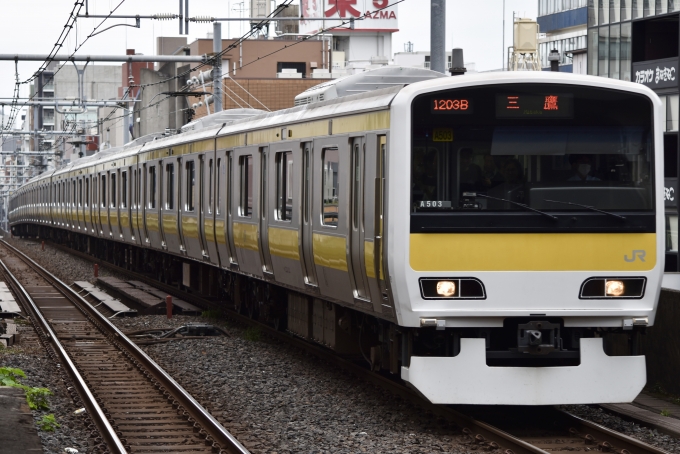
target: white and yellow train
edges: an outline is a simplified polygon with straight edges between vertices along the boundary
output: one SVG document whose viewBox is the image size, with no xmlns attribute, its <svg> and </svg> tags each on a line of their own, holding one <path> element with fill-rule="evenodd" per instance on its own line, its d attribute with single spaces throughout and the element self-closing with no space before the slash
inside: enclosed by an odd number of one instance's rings
<svg viewBox="0 0 680 454">
<path fill-rule="evenodd" d="M 405 71 L 386 88 L 352 94 L 351 79 L 326 83 L 301 95 L 295 108 L 269 113 L 247 110 L 221 112 L 194 122 L 175 135 L 144 137 L 120 148 L 103 151 L 31 180 L 12 195 L 9 214 L 13 234 L 47 237 L 209 297 L 344 354 L 364 358 L 374 368 L 397 374 L 434 403 L 542 405 L 631 401 L 646 383 L 645 358 L 636 352 L 637 335 L 653 323 L 664 265 L 662 117 L 660 99 L 645 86 L 602 78 L 539 72 L 498 73 L 448 77 L 391 68 L 383 71 Z M 629 350 L 614 349 L 610 340 L 628 334 Z M 382 73 L 363 73 L 364 81 Z"/>
</svg>

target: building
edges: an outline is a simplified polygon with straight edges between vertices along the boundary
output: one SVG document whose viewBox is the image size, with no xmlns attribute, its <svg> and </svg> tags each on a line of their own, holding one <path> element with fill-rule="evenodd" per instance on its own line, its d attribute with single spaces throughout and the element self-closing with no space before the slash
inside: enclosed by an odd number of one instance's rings
<svg viewBox="0 0 680 454">
<path fill-rule="evenodd" d="M 658 94 L 664 107 L 663 112 L 664 135 L 663 139 L 664 161 L 666 224 L 666 272 L 680 272 L 680 257 L 678 253 L 678 194 L 680 169 L 678 131 L 680 113 L 678 65 L 680 34 L 680 0 L 651 1 L 647 0 L 589 0 L 588 11 L 588 43 L 587 58 L 588 74 L 640 83 L 651 88 Z"/>
<path fill-rule="evenodd" d="M 587 9 L 588 0 L 538 0 L 538 20 L 540 35 L 539 41 L 539 54 L 542 70 L 550 70 L 550 63 L 547 56 L 554 49 L 560 52 L 559 71 L 564 72 L 586 73 L 585 56 L 584 52 L 587 47 L 587 22 L 588 18 Z"/>
<path fill-rule="evenodd" d="M 336 56 L 333 60 L 333 65 L 340 69 L 345 68 L 350 73 L 359 72 L 373 65 L 387 64 L 392 54 L 392 33 L 398 32 L 398 20 L 399 14 L 397 5 L 384 7 L 389 3 L 381 0 L 343 0 L 324 2 L 313 0 L 301 0 L 301 14 L 303 19 L 318 19 L 316 20 L 301 20 L 299 27 L 301 34 L 313 34 L 332 26 L 342 26 L 320 36 L 328 39 Z M 350 22 L 364 15 L 365 19 Z M 343 27 L 343 22 L 347 22 Z"/>
</svg>

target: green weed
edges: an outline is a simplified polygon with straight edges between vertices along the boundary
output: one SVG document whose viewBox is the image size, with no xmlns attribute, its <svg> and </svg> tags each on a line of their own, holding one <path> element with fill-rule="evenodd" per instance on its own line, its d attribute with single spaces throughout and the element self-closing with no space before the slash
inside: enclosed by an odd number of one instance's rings
<svg viewBox="0 0 680 454">
<path fill-rule="evenodd" d="M 18 368 L 0 367 L 0 385 L 14 387 L 23 389 L 26 393 L 26 398 L 30 409 L 34 410 L 45 409 L 45 410 L 49 408 L 47 398 L 52 394 L 50 390 L 46 388 L 31 387 L 20 383 L 20 379 L 26 378 L 25 372 Z"/>
<path fill-rule="evenodd" d="M 48 415 L 44 415 L 38 424 L 40 429 L 44 431 L 52 432 L 61 426 L 57 423 L 54 414 L 50 414 Z"/>
<path fill-rule="evenodd" d="M 261 337 L 261 332 L 259 328 L 251 326 L 246 329 L 244 333 L 244 338 L 249 341 L 256 342 L 260 341 Z"/>
<path fill-rule="evenodd" d="M 53 394 L 49 389 L 45 388 L 29 388 L 26 392 L 27 401 L 30 409 L 34 410 L 38 410 L 42 409 L 45 410 L 49 409 L 47 397 Z"/>
<path fill-rule="evenodd" d="M 670 417 L 671 415 L 671 414 L 670 410 L 666 409 L 663 409 L 660 414 L 665 417 Z"/>
<path fill-rule="evenodd" d="M 25 373 L 21 369 L 8 367 L 0 367 L 0 382 L 3 386 L 18 387 L 25 387 L 19 383 L 19 378 L 26 378 Z"/>
<path fill-rule="evenodd" d="M 219 309 L 208 309 L 210 310 L 203 311 L 201 315 L 205 318 L 210 319 L 217 319 L 221 318 L 221 313 Z"/>
</svg>

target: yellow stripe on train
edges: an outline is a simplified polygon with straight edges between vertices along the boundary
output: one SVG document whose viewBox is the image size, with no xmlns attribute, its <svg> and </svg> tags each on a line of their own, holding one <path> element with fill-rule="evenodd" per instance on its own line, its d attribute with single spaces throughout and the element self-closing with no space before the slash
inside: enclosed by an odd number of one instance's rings
<svg viewBox="0 0 680 454">
<path fill-rule="evenodd" d="M 656 233 L 505 233 L 501 234 L 410 234 L 410 265 L 416 271 L 648 271 L 654 268 L 657 262 L 656 251 Z"/>
</svg>

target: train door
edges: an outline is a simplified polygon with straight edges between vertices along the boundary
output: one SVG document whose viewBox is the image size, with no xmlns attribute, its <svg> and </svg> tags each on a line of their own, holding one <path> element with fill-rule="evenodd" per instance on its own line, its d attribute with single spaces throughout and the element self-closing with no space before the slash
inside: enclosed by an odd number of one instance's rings
<svg viewBox="0 0 680 454">
<path fill-rule="evenodd" d="M 209 196 L 207 190 L 207 185 L 209 184 L 207 176 L 208 174 L 206 159 L 210 157 L 214 158 L 214 152 L 209 152 L 205 154 L 199 155 L 199 179 L 197 189 L 198 187 L 198 216 L 198 231 L 201 248 L 202 260 L 209 260 L 209 252 L 205 232 L 205 220 L 208 215 L 207 206 Z"/>
<path fill-rule="evenodd" d="M 237 216 L 239 207 L 237 201 L 240 200 L 237 192 L 240 177 L 238 163 L 238 158 L 233 150 L 226 152 L 226 173 L 227 177 L 225 183 L 225 190 L 227 242 L 229 247 L 228 256 L 229 267 L 238 266 L 237 250 L 235 245 L 234 232 L 234 223 Z"/>
<path fill-rule="evenodd" d="M 148 188 L 148 180 L 149 164 L 143 163 L 141 171 L 138 181 L 139 186 L 140 208 L 141 212 L 140 227 L 140 238 L 143 238 L 142 243 L 145 247 L 150 246 L 150 241 L 147 223 L 147 208 L 149 203 Z"/>
<path fill-rule="evenodd" d="M 168 251 L 177 254 L 181 254 L 178 217 L 177 182 L 179 165 L 177 161 L 169 159 L 162 162 L 163 182 L 163 186 L 161 190 L 162 198 L 161 202 L 162 220 L 165 245 Z"/>
<path fill-rule="evenodd" d="M 374 311 L 380 313 L 382 312 L 382 295 L 379 285 L 379 277 L 384 275 L 378 270 L 382 263 L 380 256 L 380 249 L 382 213 L 382 191 L 383 179 L 381 174 L 382 162 L 380 151 L 380 143 L 384 141 L 385 136 L 372 133 L 366 135 L 364 146 L 365 153 L 364 160 L 363 196 L 364 212 L 363 226 L 364 230 L 364 266 L 366 283 Z"/>
<path fill-rule="evenodd" d="M 157 249 L 162 249 L 162 237 L 160 221 L 159 184 L 159 176 L 158 174 L 159 162 L 149 162 L 146 166 L 146 186 L 145 191 L 146 195 L 145 218 L 146 232 L 150 247 Z"/>
<path fill-rule="evenodd" d="M 114 240 L 119 241 L 121 237 L 119 209 L 120 201 L 120 173 L 118 169 L 109 171 L 109 185 L 110 189 L 109 204 L 110 222 L 111 236 Z"/>
<path fill-rule="evenodd" d="M 216 213 L 218 205 L 216 198 L 216 182 L 218 173 L 217 165 L 214 153 L 209 153 L 205 156 L 208 164 L 204 163 L 204 167 L 205 175 L 203 179 L 203 188 L 204 192 L 202 213 L 203 217 L 202 232 L 204 243 L 205 252 L 210 262 L 216 265 L 220 265 L 219 257 L 217 249 L 216 226 Z"/>
<path fill-rule="evenodd" d="M 83 205 L 83 177 L 76 177 L 77 201 L 77 223 L 78 221 L 77 230 L 85 230 L 84 208 Z"/>
<path fill-rule="evenodd" d="M 234 149 L 232 164 L 234 168 L 233 173 L 235 181 L 234 190 L 232 194 L 232 235 L 240 270 L 258 276 L 263 276 L 262 262 L 259 251 L 259 209 L 260 151 L 258 147 L 252 146 Z"/>
<path fill-rule="evenodd" d="M 304 289 L 304 268 L 302 264 L 300 250 L 300 185 L 302 154 L 300 141 L 286 141 L 271 144 L 269 148 L 267 180 L 270 182 L 267 195 L 268 213 L 267 217 L 269 252 L 274 275 L 277 281 Z"/>
<path fill-rule="evenodd" d="M 304 272 L 304 282 L 306 286 L 314 289 L 318 288 L 318 282 L 314 263 L 313 248 L 313 226 L 312 219 L 314 190 L 313 189 L 314 165 L 313 142 L 305 142 L 302 147 L 302 173 L 301 177 L 302 193 L 301 239 L 300 244 L 302 261 Z"/>
<path fill-rule="evenodd" d="M 100 217 L 102 236 L 108 240 L 111 236 L 110 223 L 108 203 L 109 203 L 109 188 L 108 173 L 102 169 L 99 179 L 99 198 L 100 196 L 99 205 Z"/>
<path fill-rule="evenodd" d="M 365 253 L 364 241 L 365 243 L 364 212 L 365 205 L 364 201 L 365 165 L 365 139 L 361 137 L 351 138 L 351 150 L 350 193 L 349 214 L 350 218 L 349 233 L 351 272 L 354 284 L 353 289 L 355 298 L 367 302 L 371 300 L 367 279 L 364 257 Z"/>
<path fill-rule="evenodd" d="M 139 164 L 132 167 L 132 173 L 133 177 L 132 181 L 133 187 L 132 227 L 132 234 L 136 245 L 142 245 L 146 239 L 144 232 L 143 221 L 143 207 L 142 184 L 143 178 L 142 174 L 143 170 Z"/>
<path fill-rule="evenodd" d="M 268 156 L 269 147 L 259 147 L 260 178 L 259 205 L 259 249 L 262 268 L 265 278 L 274 279 L 274 272 L 272 264 L 271 252 L 269 246 L 269 230 L 268 226 L 270 206 L 268 197 L 271 191 L 270 184 L 270 178 Z"/>
<path fill-rule="evenodd" d="M 231 260 L 232 255 L 228 238 L 227 211 L 230 179 L 227 170 L 228 151 L 224 150 L 218 150 L 215 155 L 215 195 L 214 203 L 215 207 L 214 216 L 215 222 L 214 226 L 215 234 L 215 245 L 218 258 L 217 259 L 221 267 L 228 268 Z M 214 260 L 211 252 L 211 260 Z"/>
<path fill-rule="evenodd" d="M 348 135 L 339 135 L 329 138 L 317 139 L 313 142 L 315 173 L 313 203 L 313 232 L 312 245 L 320 292 L 324 295 L 348 302 L 354 303 L 353 283 L 350 277 L 350 264 L 348 260 L 349 209 L 351 161 Z"/>
<path fill-rule="evenodd" d="M 130 198 L 132 191 L 130 192 L 132 167 L 127 167 L 120 170 L 120 218 L 121 236 L 125 242 L 132 242 L 131 211 L 131 202 Z"/>
<path fill-rule="evenodd" d="M 84 224 L 85 231 L 87 234 L 91 234 L 93 230 L 92 227 L 92 219 L 90 193 L 90 183 L 91 179 L 89 174 L 83 178 L 83 202 Z"/>
<path fill-rule="evenodd" d="M 184 156 L 181 180 L 183 181 L 181 195 L 182 210 L 181 211 L 181 233 L 184 247 L 188 256 L 199 260 L 203 260 L 203 249 L 201 239 L 199 232 L 201 203 L 200 197 L 201 179 L 201 171 L 202 154 Z"/>
</svg>

